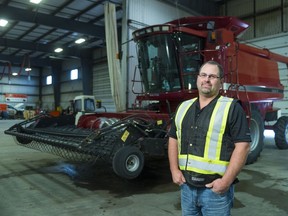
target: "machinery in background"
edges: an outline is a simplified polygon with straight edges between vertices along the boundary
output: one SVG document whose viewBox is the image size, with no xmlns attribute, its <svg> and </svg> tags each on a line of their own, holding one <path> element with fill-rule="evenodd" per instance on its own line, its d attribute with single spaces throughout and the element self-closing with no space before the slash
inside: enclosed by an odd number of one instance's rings
<svg viewBox="0 0 288 216">
<path fill-rule="evenodd" d="M 0 104 L 0 117 L 1 117 L 0 119 L 23 119 L 23 110 L 17 108 L 11 105 L 4 103 L 2 104 Z"/>
<path fill-rule="evenodd" d="M 18 144 L 27 147 L 49 152 L 74 161 L 89 162 L 93 163 L 99 160 L 104 160 L 110 165 L 118 176 L 127 179 L 137 178 L 141 173 L 147 159 L 167 157 L 167 132 L 170 126 L 171 120 L 177 107 L 183 100 L 198 96 L 196 81 L 199 69 L 203 62 L 210 60 L 217 61 L 224 67 L 225 76 L 221 94 L 240 99 L 247 116 L 252 134 L 251 151 L 247 159 L 248 164 L 255 162 L 260 155 L 264 144 L 264 121 L 277 122 L 274 126 L 276 146 L 281 149 L 288 149 L 288 117 L 280 117 L 279 109 L 273 106 L 274 101 L 282 100 L 284 95 L 284 88 L 279 79 L 278 62 L 288 65 L 288 57 L 283 56 L 273 53 L 266 49 L 260 49 L 239 43 L 237 38 L 248 28 L 248 24 L 234 17 L 187 17 L 163 24 L 151 26 L 137 30 L 132 34 L 137 45 L 139 66 L 135 73 L 139 73 L 141 80 L 133 79 L 133 91 L 136 95 L 135 106 L 124 112 L 95 112 L 95 99 L 91 97 L 81 97 L 74 101 L 74 114 L 55 117 L 48 115 L 40 115 L 15 125 L 5 131 L 5 134 L 12 135 Z"/>
</svg>

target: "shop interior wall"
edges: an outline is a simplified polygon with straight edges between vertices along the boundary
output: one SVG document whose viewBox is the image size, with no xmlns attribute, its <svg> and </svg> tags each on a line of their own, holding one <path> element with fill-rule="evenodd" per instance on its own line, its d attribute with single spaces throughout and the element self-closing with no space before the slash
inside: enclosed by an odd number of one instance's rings
<svg viewBox="0 0 288 216">
<path fill-rule="evenodd" d="M 221 15 L 236 16 L 250 25 L 248 29 L 239 40 L 242 43 L 246 43 L 252 46 L 255 46 L 259 48 L 266 48 L 275 53 L 288 57 L 288 9 L 288 0 L 273 0 L 275 1 L 267 0 L 231 0 L 226 2 L 221 8 Z M 280 80 L 285 89 L 284 90 L 284 99 L 280 101 L 274 102 L 274 107 L 281 108 L 282 114 L 288 116 L 288 74 L 287 65 L 278 62 Z"/>
<path fill-rule="evenodd" d="M 66 109 L 70 104 L 69 100 L 73 100 L 74 97 L 78 95 L 82 94 L 83 90 L 82 79 L 82 75 L 81 60 L 79 59 L 70 59 L 72 60 L 67 60 L 63 61 L 62 66 L 60 77 L 60 103 L 59 107 L 62 109 Z M 46 111 L 53 111 L 55 108 L 54 92 L 54 88 L 53 84 L 51 85 L 46 85 L 46 77 L 53 74 L 52 71 L 53 69 L 50 67 L 48 67 L 43 70 L 42 89 L 42 108 Z M 76 80 L 70 80 L 70 71 L 73 69 L 78 69 L 78 79 Z"/>
<path fill-rule="evenodd" d="M 65 109 L 70 105 L 69 101 L 73 100 L 75 96 L 83 94 L 83 87 L 82 82 L 83 84 L 82 75 L 83 71 L 81 65 L 81 60 L 79 59 L 73 59 L 63 62 L 62 67 L 62 72 L 60 78 L 61 79 L 60 86 L 60 93 L 61 95 L 60 100 L 60 104 L 61 108 Z M 78 69 L 78 79 L 76 80 L 71 80 L 70 77 L 70 71 L 74 69 Z"/>
<path fill-rule="evenodd" d="M 41 84 L 42 84 L 42 90 L 41 105 L 41 109 L 46 110 L 44 111 L 49 111 L 53 110 L 53 109 L 55 105 L 54 98 L 54 94 L 53 85 L 48 85 L 46 84 L 46 80 L 47 76 L 53 75 L 52 74 L 52 68 L 50 67 L 45 67 L 43 68 Z"/>
<path fill-rule="evenodd" d="M 10 74 L 8 74 L 8 70 L 4 70 L 4 72 L 1 77 L 0 82 L 0 103 L 6 103 L 13 106 L 19 103 L 21 101 L 6 101 L 5 98 L 5 94 L 22 94 L 27 96 L 27 100 L 23 103 L 28 106 L 32 106 L 36 107 L 39 103 L 39 74 L 40 69 L 38 68 L 31 68 L 33 69 L 29 73 L 24 70 L 24 68 L 17 67 L 12 65 L 11 70 L 12 72 L 16 72 L 18 73 L 17 77 Z M 3 66 L 1 66 L 0 71 L 3 71 Z"/>
</svg>

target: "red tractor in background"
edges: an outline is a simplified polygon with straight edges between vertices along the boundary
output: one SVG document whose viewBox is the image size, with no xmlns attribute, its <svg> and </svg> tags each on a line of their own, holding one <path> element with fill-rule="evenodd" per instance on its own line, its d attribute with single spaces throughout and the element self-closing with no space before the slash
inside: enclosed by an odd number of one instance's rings
<svg viewBox="0 0 288 216">
<path fill-rule="evenodd" d="M 133 179 L 139 176 L 143 169 L 145 160 L 156 157 L 167 157 L 167 132 L 177 106 L 183 101 L 198 96 L 196 81 L 200 66 L 206 61 L 211 60 L 217 61 L 223 66 L 225 74 L 222 94 L 231 97 L 237 98 L 241 101 L 249 122 L 252 136 L 251 151 L 248 157 L 247 164 L 255 162 L 263 149 L 265 121 L 278 121 L 273 127 L 275 134 L 275 143 L 280 149 L 288 149 L 288 117 L 280 117 L 278 109 L 272 106 L 274 101 L 284 99 L 284 87 L 280 81 L 277 61 L 288 65 L 288 57 L 269 52 L 267 49 L 260 49 L 239 43 L 236 38 L 247 29 L 249 25 L 234 17 L 187 17 L 163 24 L 150 26 L 133 32 L 133 38 L 137 45 L 138 67 L 141 80 L 133 79 L 133 92 L 137 94 L 135 106 L 124 112 L 115 113 L 109 112 L 94 112 L 91 106 L 96 105 L 90 97 L 81 97 L 82 102 L 75 101 L 74 106 L 75 114 L 56 117 L 41 115 L 15 125 L 4 132 L 13 136 L 18 144 L 24 146 L 55 154 L 73 161 L 92 162 L 103 160 L 111 164 L 114 171 L 118 176 L 128 179 Z M 84 113 L 86 104 L 89 108 L 90 114 L 75 117 L 77 112 Z"/>
</svg>

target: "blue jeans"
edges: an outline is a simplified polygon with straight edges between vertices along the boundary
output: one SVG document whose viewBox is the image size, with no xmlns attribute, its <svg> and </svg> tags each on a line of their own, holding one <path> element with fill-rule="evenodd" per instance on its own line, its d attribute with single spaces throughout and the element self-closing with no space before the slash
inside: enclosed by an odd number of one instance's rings
<svg viewBox="0 0 288 216">
<path fill-rule="evenodd" d="M 231 209 L 233 205 L 234 193 L 234 185 L 231 185 L 228 191 L 223 194 L 218 194 L 214 193 L 211 189 L 207 188 L 203 188 L 191 187 L 186 184 L 181 184 L 181 198 L 182 216 L 231 216 Z"/>
</svg>

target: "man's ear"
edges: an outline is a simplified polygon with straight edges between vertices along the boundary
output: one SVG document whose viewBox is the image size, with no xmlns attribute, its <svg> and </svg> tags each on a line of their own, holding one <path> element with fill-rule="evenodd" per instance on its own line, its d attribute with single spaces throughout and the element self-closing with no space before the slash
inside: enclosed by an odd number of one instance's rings
<svg viewBox="0 0 288 216">
<path fill-rule="evenodd" d="M 221 78 L 220 80 L 221 86 L 223 86 L 224 80 L 224 78 Z"/>
</svg>

